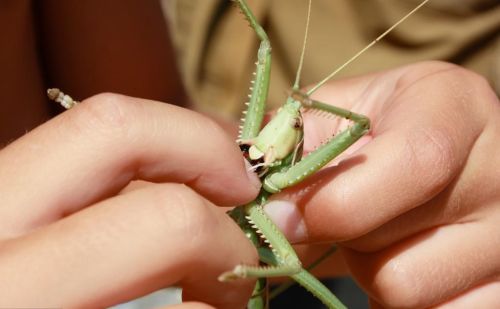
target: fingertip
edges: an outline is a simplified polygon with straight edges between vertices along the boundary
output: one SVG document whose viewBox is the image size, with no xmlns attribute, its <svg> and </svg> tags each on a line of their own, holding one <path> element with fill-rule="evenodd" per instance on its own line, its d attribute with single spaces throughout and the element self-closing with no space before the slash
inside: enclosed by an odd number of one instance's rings
<svg viewBox="0 0 500 309">
<path fill-rule="evenodd" d="M 291 243 L 298 243 L 307 240 L 307 229 L 302 215 L 297 207 L 293 202 L 284 200 L 272 200 L 264 206 L 264 210 L 271 219 L 280 229 Z"/>
<path fill-rule="evenodd" d="M 222 165 L 217 169 L 213 169 L 218 174 L 204 174 L 187 184 L 194 188 L 198 188 L 202 194 L 218 206 L 234 206 L 246 204 L 256 198 L 261 188 L 261 182 L 257 175 L 249 169 L 252 168 L 243 157 L 244 165 L 236 160 L 229 160 L 229 154 L 226 166 Z"/>
</svg>

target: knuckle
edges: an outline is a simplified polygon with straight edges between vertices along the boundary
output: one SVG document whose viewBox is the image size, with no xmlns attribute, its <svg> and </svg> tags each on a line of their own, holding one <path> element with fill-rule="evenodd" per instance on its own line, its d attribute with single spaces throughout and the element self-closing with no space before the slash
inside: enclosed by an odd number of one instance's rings
<svg viewBox="0 0 500 309">
<path fill-rule="evenodd" d="M 458 65 L 441 61 L 425 61 L 419 68 L 416 78 L 427 77 L 434 77 L 428 80 L 431 83 L 429 87 L 439 88 L 442 93 L 447 89 L 447 94 L 453 103 L 456 108 L 460 108 L 470 113 L 474 109 L 471 109 L 471 101 L 478 101 L 474 104 L 484 104 L 486 100 L 474 100 L 478 97 L 483 98 L 485 93 L 489 93 L 490 98 L 495 96 L 490 84 L 486 77 L 475 72 Z"/>
<path fill-rule="evenodd" d="M 447 71 L 451 78 L 454 78 L 461 81 L 466 84 L 474 83 L 475 84 L 488 84 L 487 79 L 483 76 L 475 72 L 458 65 L 448 63 L 444 63 L 450 68 Z"/>
<path fill-rule="evenodd" d="M 467 71 L 467 70 L 456 64 L 444 61 L 438 60 L 428 60 L 422 62 L 418 64 L 420 67 L 424 76 L 431 75 L 442 72 L 446 74 L 450 74 L 452 75 L 456 74 L 456 70 L 463 71 Z"/>
<path fill-rule="evenodd" d="M 452 138 L 442 129 L 429 127 L 415 130 L 408 134 L 406 144 L 407 146 L 405 150 L 409 166 L 413 167 L 409 170 L 424 170 L 427 172 L 421 174 L 420 177 L 415 178 L 415 184 L 423 190 L 427 191 L 431 194 L 437 193 L 450 181 L 454 174 L 454 167 L 456 164 L 456 145 Z"/>
<path fill-rule="evenodd" d="M 104 93 L 93 96 L 78 106 L 70 119 L 72 126 L 80 133 L 85 133 L 89 132 L 103 136 L 111 135 L 115 137 L 118 134 L 125 134 L 128 130 L 130 126 L 133 113 L 132 108 L 132 104 L 124 96 L 108 93 Z"/>
</svg>

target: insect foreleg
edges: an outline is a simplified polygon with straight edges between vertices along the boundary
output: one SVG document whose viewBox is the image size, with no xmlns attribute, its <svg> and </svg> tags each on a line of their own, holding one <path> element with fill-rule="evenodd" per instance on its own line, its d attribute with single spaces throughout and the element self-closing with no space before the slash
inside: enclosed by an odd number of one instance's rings
<svg viewBox="0 0 500 309">
<path fill-rule="evenodd" d="M 315 260 L 305 268 L 305 270 L 310 271 L 320 264 L 337 251 L 337 245 L 332 245 L 329 250 L 323 253 L 320 257 Z M 269 294 L 269 299 L 271 300 L 279 295 L 295 284 L 294 280 L 289 280 L 287 281 L 272 289 L 272 290 Z M 272 262 L 271 262 L 267 262 L 265 263 L 272 264 Z M 261 255 L 260 252 L 259 250 L 259 255 Z"/>
<path fill-rule="evenodd" d="M 263 266 L 265 267 L 246 265 L 238 265 L 231 271 L 222 274 L 218 280 L 225 281 L 241 278 L 254 277 L 268 277 L 287 276 L 298 273 L 302 269 L 300 260 L 291 246 L 282 233 L 263 211 L 262 207 L 255 202 L 252 202 L 244 206 L 244 210 L 246 218 L 257 231 L 257 233 L 265 235 L 265 241 L 268 242 L 276 259 L 270 266 Z"/>
<path fill-rule="evenodd" d="M 243 122 L 240 128 L 239 140 L 249 140 L 257 136 L 261 128 L 262 123 L 265 111 L 265 104 L 268 92 L 270 79 L 271 59 L 271 47 L 269 39 L 265 31 L 259 24 L 245 1 L 241 0 L 235 0 L 236 3 L 261 41 L 257 58 L 255 75 L 250 88 L 251 92 L 249 96 L 248 107 L 242 120 Z"/>
<path fill-rule="evenodd" d="M 263 207 L 255 202 L 244 205 L 244 210 L 247 220 L 253 225 L 257 232 L 265 235 L 265 239 L 269 244 L 271 249 L 263 248 L 259 248 L 259 257 L 270 266 L 262 266 L 238 265 L 231 271 L 222 274 L 218 279 L 222 281 L 228 281 L 240 278 L 257 277 L 291 276 L 296 281 L 317 297 L 329 308 L 345 308 L 339 300 L 317 279 L 302 267 L 300 261 L 291 246 L 282 233 L 264 212 Z"/>
</svg>

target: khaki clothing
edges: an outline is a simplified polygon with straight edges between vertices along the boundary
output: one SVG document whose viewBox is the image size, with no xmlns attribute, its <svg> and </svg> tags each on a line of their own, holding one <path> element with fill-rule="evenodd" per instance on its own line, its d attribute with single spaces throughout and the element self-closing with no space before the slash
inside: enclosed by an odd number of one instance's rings
<svg viewBox="0 0 500 309">
<path fill-rule="evenodd" d="M 198 109 L 224 116 L 237 117 L 244 106 L 250 79 L 255 68 L 254 63 L 259 42 L 255 34 L 234 5 L 227 0 L 162 0 L 179 58 L 183 79 L 190 94 Z M 478 72 L 489 79 L 493 86 L 500 92 L 500 5 L 497 0 L 432 0 L 424 7 L 336 77 L 338 78 L 376 71 L 423 60 L 443 60 L 457 63 Z M 311 22 L 301 85 L 310 85 L 322 79 L 416 6 L 422 0 L 313 0 Z M 271 39 L 272 53 L 271 87 L 269 95 L 269 109 L 282 104 L 286 91 L 293 83 L 299 59 L 304 32 L 307 7 L 307 0 L 247 0 Z"/>
</svg>

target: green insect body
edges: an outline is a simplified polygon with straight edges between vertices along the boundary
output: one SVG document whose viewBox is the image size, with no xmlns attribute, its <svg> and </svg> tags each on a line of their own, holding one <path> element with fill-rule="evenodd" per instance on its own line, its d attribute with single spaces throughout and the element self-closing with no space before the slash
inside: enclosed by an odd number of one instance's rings
<svg viewBox="0 0 500 309">
<path fill-rule="evenodd" d="M 276 115 L 262 130 L 254 140 L 249 140 L 246 142 L 252 144 L 249 150 L 249 158 L 252 160 L 264 159 L 263 165 L 271 166 L 277 161 L 284 159 L 294 150 L 296 146 L 301 140 L 303 136 L 302 127 L 302 117 L 300 111 L 300 105 L 290 99 L 283 107 L 278 110 Z"/>
<path fill-rule="evenodd" d="M 299 91 L 299 78 L 304 53 L 303 49 L 295 84 L 285 103 L 271 120 L 261 129 L 269 86 L 271 59 L 271 45 L 267 35 L 244 0 L 233 0 L 237 5 L 261 41 L 257 55 L 256 70 L 250 91 L 248 106 L 240 130 L 240 135 L 237 141 L 244 155 L 258 172 L 263 184 L 260 194 L 253 202 L 236 208 L 230 212 L 230 216 L 234 219 L 256 247 L 262 265 L 237 265 L 233 270 L 222 274 L 218 280 L 228 281 L 240 278 L 259 278 L 248 305 L 250 309 L 268 308 L 267 286 L 265 278 L 279 276 L 289 276 L 317 297 L 329 308 L 346 308 L 335 295 L 303 267 L 293 248 L 282 233 L 265 213 L 263 207 L 271 195 L 283 189 L 297 184 L 320 169 L 366 134 L 370 128 L 369 118 L 344 109 L 310 99 L 310 95 L 334 75 L 369 48 L 422 6 L 429 0 L 424 1 L 412 11 L 338 69 L 306 93 Z M 304 135 L 301 111 L 308 109 L 320 110 L 352 121 L 352 125 L 303 158 L 302 149 Z M 312 1 L 309 1 L 309 14 Z"/>
<path fill-rule="evenodd" d="M 264 212 L 263 207 L 270 195 L 298 183 L 321 168 L 357 140 L 369 130 L 369 121 L 366 117 L 338 108 L 333 109 L 328 105 L 309 99 L 308 95 L 300 92 L 297 82 L 289 97 L 270 122 L 260 131 L 262 123 L 269 84 L 271 59 L 270 55 L 271 47 L 267 36 L 256 20 L 245 1 L 235 1 L 261 40 L 260 47 L 257 56 L 257 66 L 247 110 L 242 125 L 238 142 L 244 154 L 256 169 L 263 169 L 259 174 L 263 180 L 263 188 L 255 201 L 234 210 L 230 214 L 257 247 L 261 261 L 266 266 L 237 265 L 233 270 L 220 275 L 219 280 L 224 281 L 252 277 L 258 278 L 278 276 L 290 276 L 316 296 L 330 308 L 344 308 L 341 302 L 318 280 L 303 268 L 293 248 L 281 232 Z M 341 133 L 302 160 L 303 128 L 301 110 L 310 108 L 317 109 L 347 117 L 355 122 L 355 125 Z M 249 308 L 267 308 L 266 282 L 261 279 L 256 286 L 253 296 L 248 305 Z"/>
</svg>

